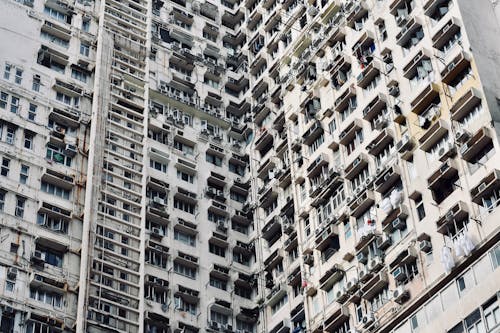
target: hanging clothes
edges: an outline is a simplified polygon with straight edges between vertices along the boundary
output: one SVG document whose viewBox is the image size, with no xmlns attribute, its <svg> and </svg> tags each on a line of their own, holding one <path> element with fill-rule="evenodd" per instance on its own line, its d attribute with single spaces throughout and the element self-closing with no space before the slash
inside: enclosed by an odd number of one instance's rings
<svg viewBox="0 0 500 333">
<path fill-rule="evenodd" d="M 464 255 L 464 250 L 462 244 L 461 237 L 463 236 L 460 236 L 454 240 L 453 244 L 455 252 L 456 257 L 460 257 Z"/>
<path fill-rule="evenodd" d="M 446 273 L 449 274 L 452 270 L 455 264 L 454 261 L 450 248 L 446 246 L 444 246 L 441 253 L 441 260 L 440 260 L 444 267 Z"/>
<path fill-rule="evenodd" d="M 471 237 L 470 236 L 468 231 L 466 232 L 465 232 L 462 238 L 462 246 L 464 250 L 465 255 L 468 256 L 475 248 L 475 246 Z"/>
</svg>

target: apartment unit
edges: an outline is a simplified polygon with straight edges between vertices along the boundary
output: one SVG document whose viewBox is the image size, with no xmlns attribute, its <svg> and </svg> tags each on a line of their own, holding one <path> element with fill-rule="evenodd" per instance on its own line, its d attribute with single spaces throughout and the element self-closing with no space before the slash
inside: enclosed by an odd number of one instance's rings
<svg viewBox="0 0 500 333">
<path fill-rule="evenodd" d="M 499 6 L 491 0 L 367 0 L 363 1 L 235 0 L 212 1 L 184 0 L 6 0 L 0 3 L 0 35 L 6 46 L 0 52 L 0 294 L 0 332 L 146 332 L 163 333 L 224 332 L 228 333 L 497 332 L 500 328 L 499 274 L 500 164 L 499 146 L 500 92 L 497 36 L 500 32 Z"/>
</svg>

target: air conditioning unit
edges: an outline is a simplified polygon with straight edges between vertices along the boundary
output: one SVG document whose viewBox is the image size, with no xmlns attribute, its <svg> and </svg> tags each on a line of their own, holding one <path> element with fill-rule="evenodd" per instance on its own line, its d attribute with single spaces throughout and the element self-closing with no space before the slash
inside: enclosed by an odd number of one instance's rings
<svg viewBox="0 0 500 333">
<path fill-rule="evenodd" d="M 460 129 L 456 131 L 455 136 L 455 140 L 460 143 L 464 143 L 470 138 L 470 134 L 466 131 L 462 129 Z"/>
<path fill-rule="evenodd" d="M 488 185 L 484 182 L 482 183 L 478 186 L 478 192 L 481 192 L 485 190 L 487 186 Z"/>
<path fill-rule="evenodd" d="M 380 130 L 381 130 L 385 127 L 386 123 L 386 121 L 385 117 L 380 117 L 375 120 L 374 125 L 375 129 Z"/>
<path fill-rule="evenodd" d="M 33 257 L 39 260 L 44 261 L 45 261 L 45 255 L 42 251 L 38 250 L 35 250 L 33 254 Z"/>
<path fill-rule="evenodd" d="M 379 166 L 378 168 L 377 166 L 376 173 L 377 176 L 383 173 L 385 169 L 383 166 Z"/>
<path fill-rule="evenodd" d="M 462 155 L 466 153 L 469 148 L 468 144 L 467 143 L 463 143 L 460 147 L 460 154 Z"/>
<path fill-rule="evenodd" d="M 358 286 L 358 282 L 356 278 L 353 278 L 347 282 L 346 287 L 347 291 L 350 293 L 354 292 L 357 288 Z"/>
<path fill-rule="evenodd" d="M 210 328 L 214 330 L 217 330 L 218 332 L 219 328 L 219 323 L 215 321 L 212 321 L 210 324 Z"/>
<path fill-rule="evenodd" d="M 365 179 L 365 185 L 367 186 L 372 185 L 370 184 L 374 181 L 373 177 L 369 176 Z"/>
<path fill-rule="evenodd" d="M 370 312 L 363 316 L 362 321 L 363 327 L 366 328 L 373 324 L 375 320 L 375 318 L 372 312 Z"/>
<path fill-rule="evenodd" d="M 223 231 L 223 232 L 227 231 L 227 229 L 225 223 L 223 221 L 219 221 L 219 223 L 218 221 L 216 227 L 219 231 Z"/>
<path fill-rule="evenodd" d="M 388 91 L 389 95 L 394 96 L 392 97 L 397 97 L 399 95 L 400 91 L 398 86 L 393 86 L 389 87 Z"/>
<path fill-rule="evenodd" d="M 393 291 L 392 292 L 392 298 L 395 302 L 399 304 L 403 304 L 409 297 L 409 292 L 406 290 L 405 290 L 403 286 L 399 286 Z"/>
<path fill-rule="evenodd" d="M 366 282 L 371 276 L 369 270 L 365 268 L 364 268 L 360 270 L 358 274 L 359 280 L 362 282 Z"/>
<path fill-rule="evenodd" d="M 383 233 L 381 237 L 377 238 L 376 243 L 377 248 L 381 250 L 385 250 L 386 249 L 391 245 L 392 241 L 390 235 Z"/>
<path fill-rule="evenodd" d="M 392 227 L 395 229 L 403 230 L 406 226 L 406 222 L 400 218 L 396 218 L 392 223 Z"/>
<path fill-rule="evenodd" d="M 64 153 L 69 156 L 72 157 L 76 155 L 77 153 L 77 149 L 76 145 L 68 144 L 65 145 Z"/>
<path fill-rule="evenodd" d="M 268 178 L 271 180 L 275 178 L 275 171 L 274 169 L 270 169 L 268 172 Z"/>
<path fill-rule="evenodd" d="M 419 243 L 419 247 L 420 251 L 427 253 L 430 253 L 432 250 L 432 243 L 428 240 L 424 240 Z"/>
<path fill-rule="evenodd" d="M 357 195 L 361 194 L 364 189 L 362 186 L 358 186 L 354 191 L 356 195 Z"/>
<path fill-rule="evenodd" d="M 368 262 L 368 259 L 366 255 L 364 254 L 366 253 L 361 252 L 357 254 L 356 257 L 358 261 L 359 262 L 365 264 Z"/>
<path fill-rule="evenodd" d="M 307 254 L 303 256 L 304 263 L 309 265 L 313 263 L 314 263 L 314 258 L 312 254 Z"/>
<path fill-rule="evenodd" d="M 407 277 L 407 276 L 405 272 L 403 267 L 399 267 L 395 269 L 392 274 L 393 274 L 394 279 L 397 281 L 404 281 Z"/>
<path fill-rule="evenodd" d="M 346 199 L 347 204 L 353 203 L 351 202 L 355 199 L 353 197 L 349 196 L 347 196 Z"/>
<path fill-rule="evenodd" d="M 383 265 L 381 258 L 377 256 L 377 257 L 372 258 L 369 263 L 368 266 L 370 270 L 376 270 L 380 269 Z"/>
<path fill-rule="evenodd" d="M 15 279 L 17 277 L 18 269 L 15 267 L 9 267 L 7 270 L 7 277 L 11 279 Z"/>
<path fill-rule="evenodd" d="M 404 151 L 408 150 L 409 146 L 410 140 L 409 136 L 406 133 L 402 138 L 396 145 L 396 149 L 399 153 L 403 153 Z"/>
<path fill-rule="evenodd" d="M 151 233 L 157 236 L 161 236 L 161 232 L 159 228 L 152 228 Z"/>
<path fill-rule="evenodd" d="M 347 290 L 344 288 L 341 289 L 336 292 L 336 299 L 341 299 L 346 297 L 347 295 Z"/>
<path fill-rule="evenodd" d="M 402 14 L 396 17 L 396 23 L 399 27 L 400 26 L 406 23 L 407 21 L 407 15 L 404 15 Z"/>
</svg>

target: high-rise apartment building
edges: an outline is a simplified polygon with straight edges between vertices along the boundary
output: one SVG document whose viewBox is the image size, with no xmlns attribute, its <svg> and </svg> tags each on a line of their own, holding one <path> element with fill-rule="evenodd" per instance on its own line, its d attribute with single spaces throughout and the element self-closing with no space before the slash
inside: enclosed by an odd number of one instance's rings
<svg viewBox="0 0 500 333">
<path fill-rule="evenodd" d="M 191 333 L 195 332 L 248 333 L 442 333 L 500 333 L 500 124 L 500 5 L 493 0 L 130 0 L 2 0 L 0 8 L 0 332 L 31 333 L 104 332 Z"/>
</svg>

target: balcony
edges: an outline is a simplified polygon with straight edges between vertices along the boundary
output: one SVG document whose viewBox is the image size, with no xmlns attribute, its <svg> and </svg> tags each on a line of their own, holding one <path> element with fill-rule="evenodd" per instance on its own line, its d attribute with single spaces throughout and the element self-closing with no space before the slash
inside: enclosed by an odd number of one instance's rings
<svg viewBox="0 0 500 333">
<path fill-rule="evenodd" d="M 374 182 L 374 186 L 376 191 L 380 193 L 386 193 L 390 189 L 391 189 L 398 179 L 400 179 L 401 175 L 400 167 L 395 164 L 388 168 L 382 173 L 378 177 Z"/>
<path fill-rule="evenodd" d="M 266 296 L 266 299 L 269 305 L 275 304 L 278 300 L 279 302 L 280 298 L 286 294 L 286 289 L 287 289 L 286 285 L 282 284 L 275 284 L 271 290 Z"/>
<path fill-rule="evenodd" d="M 409 216 L 408 209 L 405 205 L 402 204 L 397 207 L 387 214 L 381 222 L 382 227 L 384 232 L 392 232 L 394 229 L 394 225 L 398 225 L 394 221 L 398 220 L 401 221 L 406 221 L 407 217 Z"/>
<path fill-rule="evenodd" d="M 460 120 L 472 110 L 481 103 L 481 97 L 482 95 L 480 91 L 472 87 L 462 96 L 454 103 L 450 109 L 451 119 L 456 121 Z"/>
<path fill-rule="evenodd" d="M 361 287 L 362 294 L 362 298 L 368 300 L 372 299 L 376 295 L 383 289 L 388 286 L 389 282 L 387 269 L 385 269 L 377 274 L 376 274 Z"/>
<path fill-rule="evenodd" d="M 366 154 L 361 153 L 356 159 L 344 169 L 344 178 L 351 180 L 357 175 L 365 168 L 366 168 L 368 164 L 368 160 L 367 156 L 364 155 Z"/>
<path fill-rule="evenodd" d="M 289 333 L 290 331 L 290 326 L 286 319 L 282 320 L 272 328 L 269 332 L 270 333 Z"/>
<path fill-rule="evenodd" d="M 332 268 L 328 269 L 319 280 L 320 285 L 320 289 L 327 291 L 336 283 L 342 279 L 344 277 L 345 273 L 342 267 L 338 264 L 334 264 Z"/>
<path fill-rule="evenodd" d="M 338 227 L 332 224 L 328 224 L 327 226 L 321 229 L 316 229 L 316 237 L 315 239 L 316 249 L 322 252 L 331 245 L 338 250 L 339 246 L 338 239 Z"/>
<path fill-rule="evenodd" d="M 312 144 L 324 131 L 321 125 L 321 122 L 317 121 L 315 121 L 304 133 L 302 136 L 303 140 L 303 144 L 308 145 Z"/>
<path fill-rule="evenodd" d="M 375 196 L 373 191 L 369 190 L 366 190 L 363 192 L 349 204 L 349 208 L 351 212 L 350 215 L 356 217 L 356 218 L 360 216 L 361 214 L 375 202 Z"/>
<path fill-rule="evenodd" d="M 322 170 L 325 165 L 328 165 L 328 155 L 324 153 L 321 153 L 315 160 L 311 162 L 309 166 L 307 168 L 307 174 L 308 178 L 311 178 L 317 176 Z"/>
<path fill-rule="evenodd" d="M 349 310 L 347 306 L 340 306 L 335 308 L 335 311 L 328 315 L 328 317 L 324 320 L 323 325 L 323 332 L 333 332 L 342 331 L 344 323 L 348 321 L 350 316 Z"/>
<path fill-rule="evenodd" d="M 355 120 L 345 127 L 339 135 L 339 143 L 343 145 L 347 145 L 350 142 L 355 139 L 356 134 L 359 130 L 363 128 L 363 124 L 361 119 L 355 119 Z"/>
<path fill-rule="evenodd" d="M 460 146 L 460 152 L 462 157 L 465 161 L 472 162 L 474 157 L 478 155 L 482 151 L 489 145 L 492 146 L 493 144 L 492 137 L 488 128 L 483 127 L 477 131 L 472 137 Z"/>
<path fill-rule="evenodd" d="M 436 144 L 439 140 L 445 136 L 449 129 L 448 123 L 444 119 L 439 119 L 436 123 L 429 128 L 419 139 L 420 149 L 424 151 L 429 151 L 432 146 Z"/>
<path fill-rule="evenodd" d="M 487 176 L 483 178 L 479 184 L 471 189 L 470 193 L 472 197 L 473 202 L 479 205 L 483 205 L 482 199 L 492 194 L 492 192 L 500 188 L 500 170 L 496 169 Z"/>
<path fill-rule="evenodd" d="M 439 96 L 440 90 L 439 85 L 431 82 L 426 84 L 423 90 L 422 89 L 415 98 L 411 100 L 410 104 L 412 112 L 418 115 L 422 114 L 432 103 Z"/>
<path fill-rule="evenodd" d="M 435 49 L 440 50 L 450 39 L 453 36 L 460 31 L 460 24 L 459 20 L 455 18 L 451 18 L 432 38 L 433 46 Z"/>
<path fill-rule="evenodd" d="M 382 66 L 380 62 L 376 60 L 372 60 L 366 67 L 358 76 L 357 79 L 357 85 L 362 88 L 365 89 L 370 83 L 374 78 L 382 72 Z"/>
<path fill-rule="evenodd" d="M 446 66 L 441 72 L 441 79 L 443 83 L 448 85 L 452 83 L 452 82 L 457 76 L 459 74 L 468 67 L 470 67 L 471 57 L 468 53 L 462 51 L 448 64 Z"/>
<path fill-rule="evenodd" d="M 274 237 L 277 233 L 281 233 L 281 220 L 279 217 L 275 216 L 262 228 L 262 235 L 266 240 L 270 240 L 274 238 Z"/>
<path fill-rule="evenodd" d="M 396 43 L 400 46 L 402 46 L 406 44 L 411 38 L 413 33 L 415 33 L 422 25 L 418 17 L 412 17 L 408 19 L 407 19 L 406 23 L 403 25 L 400 31 L 396 36 Z"/>
<path fill-rule="evenodd" d="M 456 221 L 464 221 L 469 217 L 469 213 L 467 205 L 463 201 L 459 201 L 436 221 L 437 231 L 444 235 L 448 234 L 448 226 Z M 452 228 L 456 228 L 453 225 Z"/>
<path fill-rule="evenodd" d="M 439 190 L 439 189 L 443 182 L 455 180 L 458 176 L 458 168 L 455 160 L 449 159 L 441 165 L 427 180 L 428 184 L 428 188 L 434 190 Z"/>
<path fill-rule="evenodd" d="M 368 152 L 373 156 L 377 155 L 385 149 L 387 145 L 388 145 L 392 142 L 394 142 L 394 136 L 393 132 L 389 129 L 385 127 L 375 139 L 371 141 L 367 147 Z"/>
<path fill-rule="evenodd" d="M 255 143 L 255 149 L 260 151 L 261 150 L 268 145 L 273 141 L 273 136 L 270 131 L 265 128 L 261 128 L 259 134 Z"/>
<path fill-rule="evenodd" d="M 356 90 L 355 86 L 352 85 L 347 87 L 345 91 L 344 91 L 336 98 L 335 103 L 335 109 L 337 112 L 341 112 L 349 106 L 349 102 L 351 98 L 351 97 L 356 96 Z"/>
<path fill-rule="evenodd" d="M 363 119 L 370 121 L 378 115 L 382 110 L 386 108 L 387 99 L 385 95 L 381 94 L 377 94 L 368 104 L 363 110 Z"/>
</svg>

